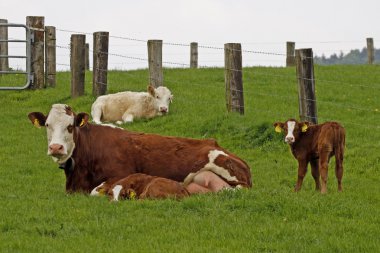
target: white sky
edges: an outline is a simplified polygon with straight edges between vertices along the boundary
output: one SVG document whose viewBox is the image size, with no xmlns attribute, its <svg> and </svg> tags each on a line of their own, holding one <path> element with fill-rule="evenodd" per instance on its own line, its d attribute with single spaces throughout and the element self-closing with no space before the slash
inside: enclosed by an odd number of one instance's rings
<svg viewBox="0 0 380 253">
<path fill-rule="evenodd" d="M 0 18 L 6 19 L 11 23 L 25 23 L 26 16 L 45 16 L 45 25 L 55 26 L 57 30 L 57 46 L 68 46 L 71 34 L 60 30 L 69 30 L 90 33 L 98 31 L 109 31 L 110 35 L 144 40 L 153 39 L 161 39 L 165 42 L 188 44 L 194 41 L 207 46 L 220 47 L 229 42 L 242 43 L 243 50 L 271 52 L 284 54 L 286 41 L 296 41 L 296 48 L 313 48 L 315 55 L 338 53 L 342 50 L 345 54 L 351 49 L 361 49 L 366 46 L 366 37 L 372 37 L 376 47 L 380 38 L 380 0 L 320 0 L 316 1 L 298 0 L 263 0 L 259 1 L 229 0 L 106 0 L 67 0 L 63 1 L 43 0 L 0 0 Z M 120 54 L 127 57 L 109 56 L 109 67 L 126 69 L 147 67 L 147 61 L 125 58 L 130 57 L 147 58 L 146 42 L 110 38 L 110 53 Z M 243 65 L 284 65 L 286 57 L 245 52 L 243 58 Z M 189 64 L 189 47 L 168 45 L 163 46 L 163 61 L 178 63 Z M 224 60 L 223 50 L 199 48 L 199 66 L 223 66 Z M 58 69 L 68 69 L 69 59 L 69 49 L 57 48 L 57 57 Z M 13 31 L 14 27 L 9 33 L 9 37 L 23 35 L 23 30 Z M 87 41 L 92 49 L 92 35 L 87 35 Z M 10 45 L 10 50 L 17 51 L 20 45 Z M 180 67 L 175 64 L 163 64 L 169 67 Z"/>
</svg>

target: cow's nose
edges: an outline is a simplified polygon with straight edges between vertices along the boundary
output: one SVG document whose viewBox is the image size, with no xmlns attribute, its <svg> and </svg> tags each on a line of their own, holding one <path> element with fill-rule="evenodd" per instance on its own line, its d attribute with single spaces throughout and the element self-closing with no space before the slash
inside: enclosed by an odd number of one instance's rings
<svg viewBox="0 0 380 253">
<path fill-rule="evenodd" d="M 166 113 L 168 111 L 167 107 L 160 107 L 159 110 L 160 108 L 160 112 L 162 112 Z"/>
<path fill-rule="evenodd" d="M 63 146 L 64 145 L 58 144 L 53 144 L 49 145 L 49 150 L 52 155 L 59 154 L 63 154 L 64 149 Z"/>
<path fill-rule="evenodd" d="M 294 137 L 288 136 L 285 138 L 285 142 L 289 143 L 293 143 L 294 141 Z"/>
</svg>

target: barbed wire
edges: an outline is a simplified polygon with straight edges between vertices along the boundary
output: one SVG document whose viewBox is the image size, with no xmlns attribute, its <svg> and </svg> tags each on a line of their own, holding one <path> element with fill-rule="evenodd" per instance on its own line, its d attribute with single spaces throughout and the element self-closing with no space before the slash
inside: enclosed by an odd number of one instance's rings
<svg viewBox="0 0 380 253">
<path fill-rule="evenodd" d="M 295 78 L 308 81 L 320 82 L 324 83 L 339 84 L 350 85 L 376 89 L 380 87 L 380 84 L 373 84 L 369 85 L 361 84 L 353 84 L 340 82 L 332 80 L 317 79 L 313 79 L 300 77 L 292 77 L 287 75 L 275 74 L 266 74 L 264 75 L 270 76 L 282 77 L 291 78 Z M 107 54 L 113 56 L 129 59 L 131 59 L 148 62 L 148 59 L 139 57 L 122 55 L 120 54 L 105 52 L 98 52 L 102 54 Z M 259 75 L 263 75 L 265 74 L 259 72 L 255 72 L 251 73 L 248 71 L 243 69 L 241 70 L 238 69 L 224 68 L 231 71 L 244 72 L 244 75 L 247 75 L 252 74 L 253 76 L 259 74 Z M 176 62 L 165 61 L 161 62 L 164 64 L 180 66 L 185 67 L 190 67 L 190 64 L 180 63 Z M 70 49 L 70 46 L 65 46 L 57 45 L 55 46 L 59 48 Z M 197 66 L 200 68 L 208 68 L 211 66 Z M 90 52 L 94 52 L 91 49 Z"/>
</svg>

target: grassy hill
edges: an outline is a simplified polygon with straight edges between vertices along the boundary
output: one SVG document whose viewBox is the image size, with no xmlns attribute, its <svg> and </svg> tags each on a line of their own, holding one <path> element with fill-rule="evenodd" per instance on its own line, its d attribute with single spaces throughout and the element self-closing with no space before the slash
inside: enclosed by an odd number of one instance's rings
<svg viewBox="0 0 380 253">
<path fill-rule="evenodd" d="M 338 193 L 334 170 L 334 159 L 330 162 L 328 186 L 328 194 L 323 196 L 314 191 L 314 183 L 309 171 L 300 193 L 294 193 L 293 188 L 297 175 L 297 162 L 291 155 L 281 136 L 275 133 L 272 124 L 276 121 L 284 121 L 289 118 L 298 118 L 298 102 L 297 81 L 294 68 L 273 68 L 263 67 L 245 68 L 243 74 L 244 82 L 245 116 L 225 112 L 224 69 L 165 69 L 164 82 L 174 93 L 174 100 L 168 116 L 122 125 L 129 130 L 198 138 L 215 138 L 221 145 L 247 161 L 252 170 L 254 187 L 252 189 L 191 197 L 182 201 L 167 200 L 161 201 L 126 201 L 112 204 L 105 198 L 94 198 L 80 194 L 67 195 L 64 190 L 65 180 L 64 174 L 47 154 L 46 130 L 34 128 L 26 116 L 31 111 L 49 112 L 52 103 L 67 103 L 77 112 L 89 112 L 94 98 L 91 94 L 91 72 L 86 73 L 86 96 L 70 99 L 70 73 L 64 72 L 57 73 L 57 87 L 31 91 L 0 91 L 0 187 L 0 252 L 378 252 L 380 248 L 380 171 L 379 166 L 380 66 L 332 66 L 315 68 L 318 113 L 319 121 L 336 120 L 344 125 L 347 133 L 343 183 L 344 193 Z M 125 90 L 145 91 L 148 81 L 147 70 L 131 71 L 112 71 L 108 73 L 109 93 Z"/>
</svg>

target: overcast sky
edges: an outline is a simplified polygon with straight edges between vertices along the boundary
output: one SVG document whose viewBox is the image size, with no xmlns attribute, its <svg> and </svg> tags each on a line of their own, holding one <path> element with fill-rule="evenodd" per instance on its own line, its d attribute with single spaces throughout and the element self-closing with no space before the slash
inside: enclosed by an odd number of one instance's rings
<svg viewBox="0 0 380 253">
<path fill-rule="evenodd" d="M 65 47 L 69 44 L 71 33 L 64 30 L 92 33 L 98 31 L 109 31 L 111 36 L 119 36 L 125 39 L 110 38 L 109 52 L 122 55 L 126 57 L 110 56 L 109 61 L 111 68 L 139 68 L 147 66 L 146 39 L 161 39 L 165 42 L 188 44 L 193 41 L 205 46 L 223 47 L 224 43 L 231 42 L 241 43 L 244 50 L 284 54 L 286 41 L 296 41 L 296 48 L 313 48 L 315 55 L 345 52 L 355 48 L 360 49 L 366 46 L 366 37 L 372 37 L 376 48 L 380 36 L 380 0 L 351 1 L 347 0 L 320 0 L 316 1 L 298 0 L 263 0 L 259 1 L 229 0 L 111 0 L 67 0 L 63 1 L 43 0 L 16 0 L 10 1 L 0 0 L 0 18 L 6 19 L 11 23 L 25 23 L 26 16 L 45 16 L 45 25 L 55 26 L 57 30 L 57 45 Z M 174 63 L 189 64 L 189 46 L 163 45 L 163 59 L 169 67 L 180 67 Z M 243 54 L 243 65 L 285 65 L 285 56 L 248 52 Z M 223 50 L 199 48 L 199 66 L 223 66 Z M 57 61 L 64 70 L 69 63 L 69 49 L 57 48 Z M 8 32 L 10 37 L 24 34 L 13 30 Z M 88 34 L 86 39 L 92 48 L 92 36 Z M 127 38 L 143 40 L 143 42 L 131 40 Z M 15 51 L 19 47 L 10 45 Z"/>
</svg>

